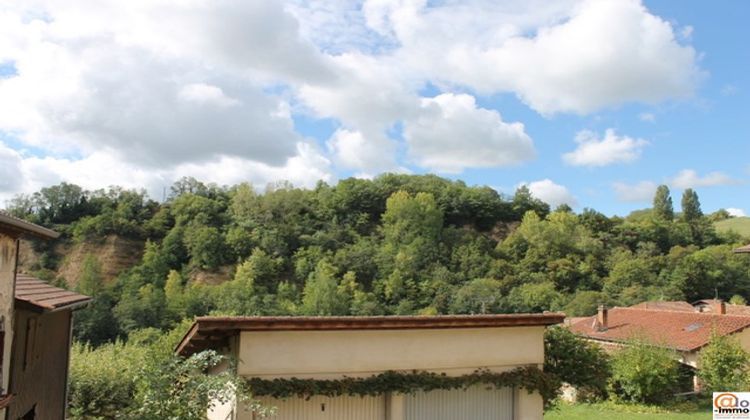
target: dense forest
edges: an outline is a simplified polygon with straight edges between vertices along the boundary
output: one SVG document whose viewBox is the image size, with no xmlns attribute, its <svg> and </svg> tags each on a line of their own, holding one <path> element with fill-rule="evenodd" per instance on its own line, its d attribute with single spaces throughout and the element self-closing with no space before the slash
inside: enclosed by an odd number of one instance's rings
<svg viewBox="0 0 750 420">
<path fill-rule="evenodd" d="M 475 187 L 437 177 L 387 174 L 372 180 L 346 179 L 333 186 L 322 183 L 307 191 L 282 183 L 258 192 L 248 183 L 226 188 L 187 178 L 175 183 L 163 204 L 149 199 L 145 192 L 114 188 L 90 192 L 65 183 L 10 200 L 7 212 L 61 232 L 63 243 L 96 243 L 111 235 L 143 241 L 143 258 L 112 281 L 105 281 L 100 264 L 93 256 L 85 260 L 78 278 L 62 278 L 55 273 L 63 255 L 57 255 L 55 243 L 33 242 L 33 248 L 39 256 L 31 270 L 40 277 L 95 297 L 90 307 L 78 312 L 74 334 L 79 341 L 99 345 L 144 328 L 170 329 L 184 319 L 207 314 L 260 315 L 300 314 L 315 315 L 354 315 L 533 312 L 558 309 L 576 317 L 593 313 L 598 304 L 629 305 L 646 300 L 692 300 L 717 296 L 737 300 L 750 295 L 750 257 L 732 254 L 731 249 L 747 240 L 734 233 L 716 233 L 712 222 L 730 217 L 724 210 L 704 216 L 696 192 L 687 189 L 682 196 L 680 212 L 675 212 L 667 186 L 658 187 L 653 207 L 623 217 L 610 217 L 588 208 L 577 214 L 565 205 L 553 210 L 523 187 L 507 197 L 488 187 Z M 198 273 L 214 273 L 221 281 L 202 281 Z"/>
</svg>

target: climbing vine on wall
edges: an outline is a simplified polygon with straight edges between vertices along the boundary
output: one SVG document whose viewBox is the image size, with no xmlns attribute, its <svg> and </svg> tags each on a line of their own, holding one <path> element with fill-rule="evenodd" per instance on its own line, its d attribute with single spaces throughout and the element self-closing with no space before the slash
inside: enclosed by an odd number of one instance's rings
<svg viewBox="0 0 750 420">
<path fill-rule="evenodd" d="M 321 380 L 317 379 L 281 378 L 273 379 L 251 378 L 247 381 L 254 396 L 268 396 L 276 398 L 298 397 L 306 399 L 317 395 L 332 397 L 344 395 L 363 396 L 381 395 L 389 392 L 410 394 L 420 391 L 463 389 L 483 384 L 496 389 L 508 387 L 525 389 L 530 392 L 538 391 L 547 403 L 554 399 L 561 383 L 553 376 L 546 374 L 536 367 L 529 366 L 498 373 L 483 369 L 479 369 L 470 374 L 459 376 L 449 376 L 445 374 L 422 371 L 411 371 L 407 372 L 389 371 L 373 376 L 362 378 L 344 377 L 340 379 Z"/>
</svg>

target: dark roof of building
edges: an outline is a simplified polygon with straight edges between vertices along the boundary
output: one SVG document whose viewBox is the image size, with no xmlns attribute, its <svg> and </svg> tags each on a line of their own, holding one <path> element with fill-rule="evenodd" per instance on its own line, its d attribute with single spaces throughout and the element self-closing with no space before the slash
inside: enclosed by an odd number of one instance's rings
<svg viewBox="0 0 750 420">
<path fill-rule="evenodd" d="M 484 328 L 502 327 L 545 326 L 561 323 L 564 319 L 564 313 L 545 313 L 541 314 L 464 315 L 436 316 L 352 316 L 306 317 L 287 316 L 283 317 L 198 317 L 177 347 L 176 352 L 182 355 L 187 355 L 225 343 L 227 337 L 235 335 L 240 331 L 298 331 L 321 330 L 384 330 L 429 329 Z"/>
<path fill-rule="evenodd" d="M 654 345 L 682 351 L 694 351 L 706 345 L 709 341 L 712 330 L 722 336 L 736 333 L 750 326 L 750 316 L 693 312 L 627 308 L 616 307 L 608 310 L 607 323 L 608 328 L 602 331 L 598 330 L 596 315 L 579 321 L 570 326 L 571 331 L 579 335 L 592 339 L 611 342 L 625 342 L 635 339 L 642 339 Z"/>
<path fill-rule="evenodd" d="M 53 286 L 39 279 L 19 273 L 16 277 L 15 293 L 15 297 L 17 305 L 29 308 L 29 309 L 46 312 L 64 309 L 75 309 L 89 303 L 92 298 L 84 295 Z"/>
<path fill-rule="evenodd" d="M 735 249 L 734 250 L 735 253 L 750 253 L 750 245 L 746 245 Z"/>
<path fill-rule="evenodd" d="M 54 239 L 59 237 L 59 233 L 16 217 L 1 211 L 0 212 L 0 227 L 4 228 L 13 232 L 17 232 L 19 234 L 27 234 L 46 239 Z"/>
</svg>

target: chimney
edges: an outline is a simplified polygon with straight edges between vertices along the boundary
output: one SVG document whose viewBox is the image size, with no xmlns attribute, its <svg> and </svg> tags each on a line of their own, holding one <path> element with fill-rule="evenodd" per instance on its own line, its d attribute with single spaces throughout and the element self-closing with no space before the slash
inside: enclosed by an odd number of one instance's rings
<svg viewBox="0 0 750 420">
<path fill-rule="evenodd" d="M 726 314 L 726 305 L 724 301 L 723 300 L 719 300 L 713 304 L 716 306 L 712 309 L 715 314 L 724 315 Z"/>
<path fill-rule="evenodd" d="M 597 320 L 597 330 L 601 332 L 602 331 L 606 331 L 608 328 L 608 310 L 606 305 L 599 305 L 598 310 L 597 317 L 596 322 Z"/>
</svg>

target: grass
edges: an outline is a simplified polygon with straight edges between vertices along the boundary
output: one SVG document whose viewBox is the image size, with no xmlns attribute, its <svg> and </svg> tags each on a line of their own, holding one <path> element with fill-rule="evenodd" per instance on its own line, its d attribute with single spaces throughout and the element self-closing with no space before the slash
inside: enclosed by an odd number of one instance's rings
<svg viewBox="0 0 750 420">
<path fill-rule="evenodd" d="M 593 404 L 573 404 L 559 403 L 556 409 L 549 410 L 544 416 L 544 420 L 585 420 L 589 419 L 606 420 L 645 420 L 649 419 L 670 420 L 703 420 L 712 418 L 712 414 L 709 408 L 700 408 L 694 404 L 685 405 L 671 409 L 640 405 L 620 404 L 605 402 Z"/>
<path fill-rule="evenodd" d="M 717 231 L 723 232 L 732 230 L 736 232 L 745 237 L 750 237 L 750 217 L 735 217 L 723 220 L 713 223 Z"/>
</svg>

